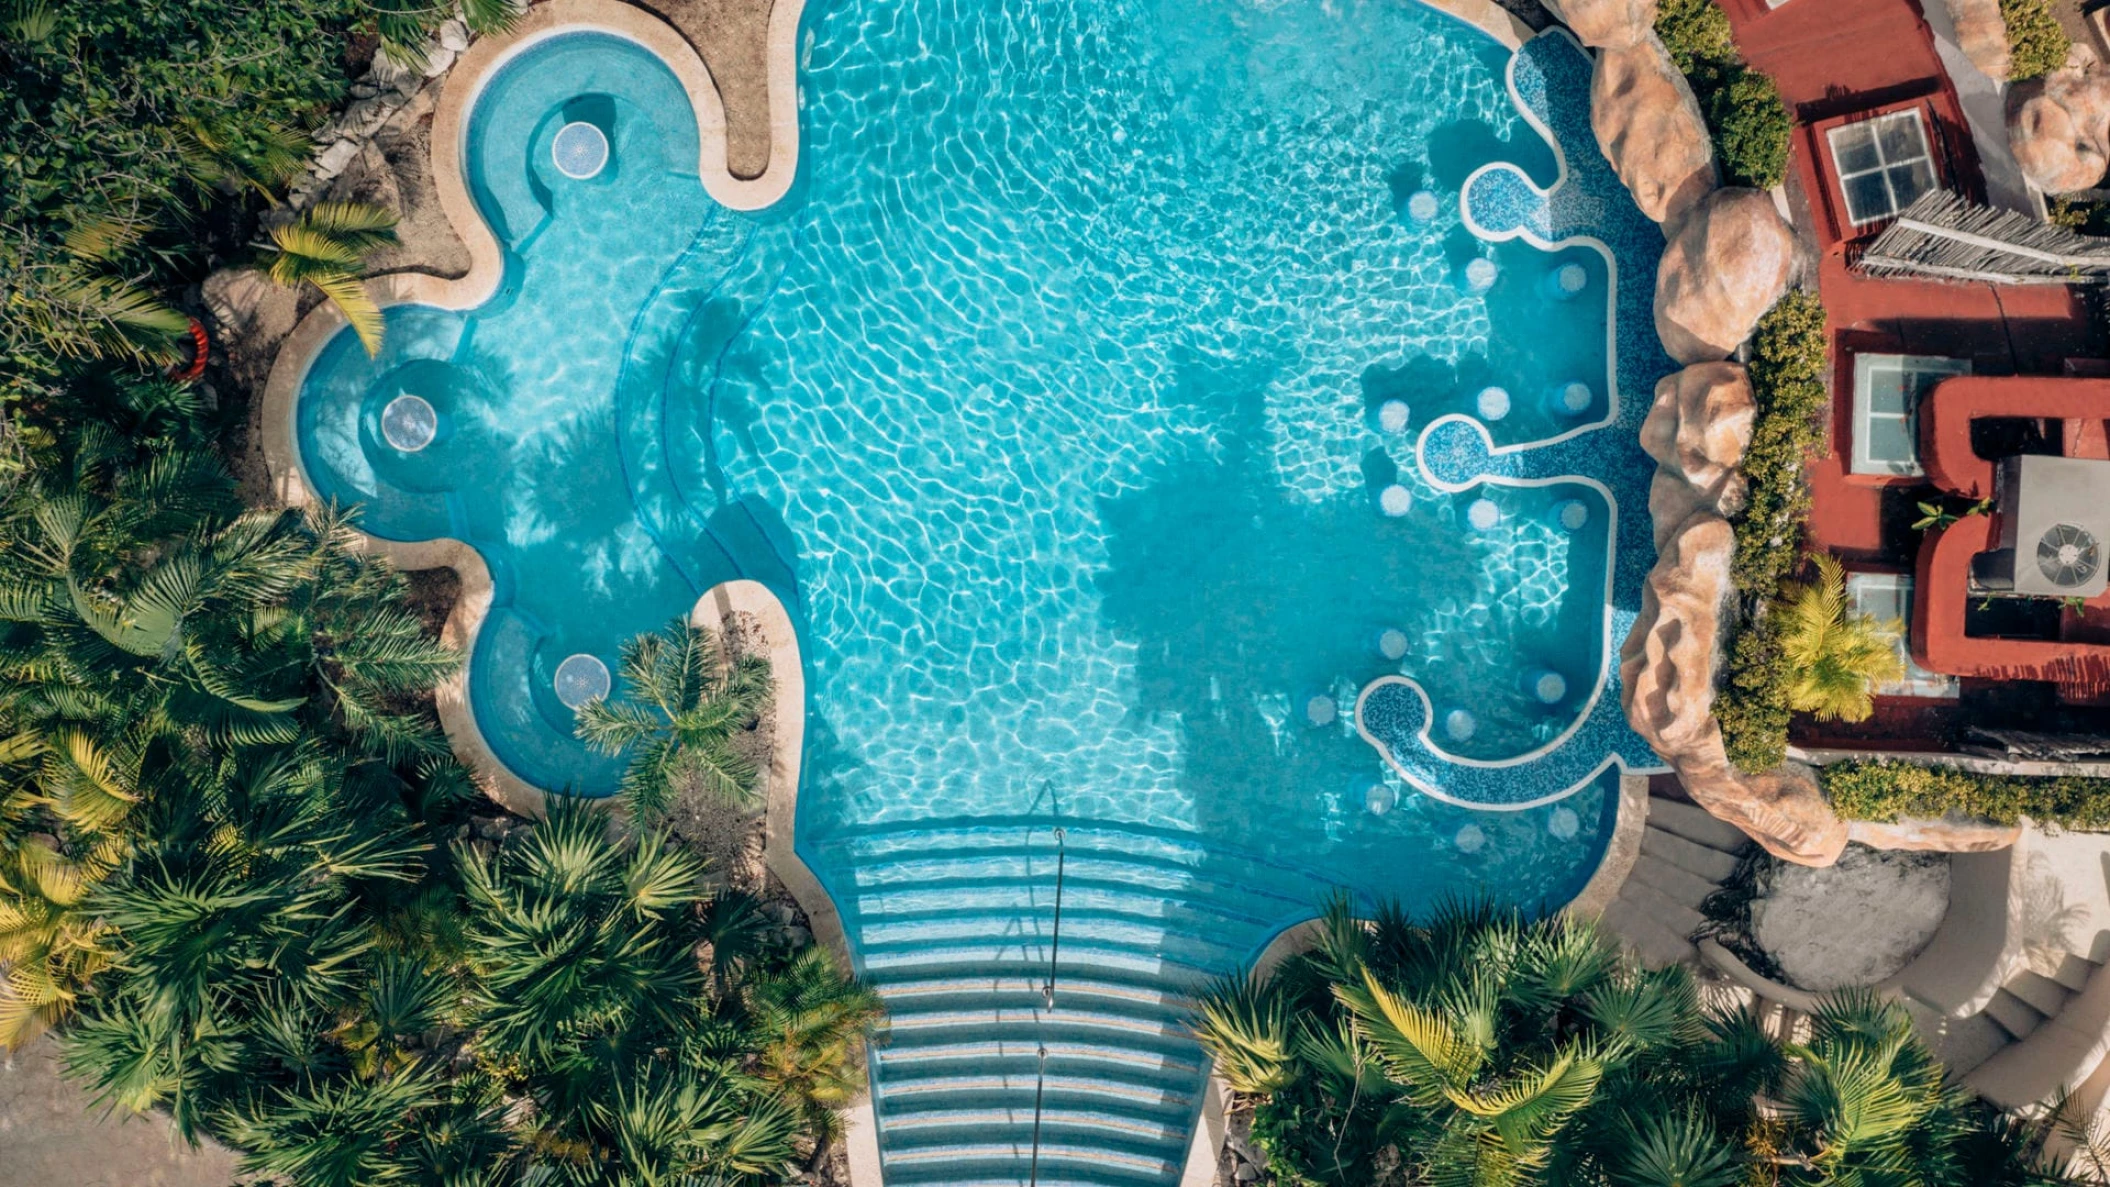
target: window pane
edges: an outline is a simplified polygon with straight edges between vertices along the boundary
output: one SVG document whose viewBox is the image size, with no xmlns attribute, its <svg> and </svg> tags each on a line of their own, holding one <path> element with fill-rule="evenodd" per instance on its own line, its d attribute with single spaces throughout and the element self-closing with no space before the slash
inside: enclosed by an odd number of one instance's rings
<svg viewBox="0 0 2110 1187">
<path fill-rule="evenodd" d="M 1917 452 L 1907 421 L 1898 417 L 1873 416 L 1868 420 L 1866 453 L 1872 460 L 1905 463 L 1917 462 Z"/>
<path fill-rule="evenodd" d="M 1893 213 L 1887 188 L 1880 171 L 1844 181 L 1844 190 L 1850 219 L 1857 223 L 1870 221 Z"/>
<path fill-rule="evenodd" d="M 1880 120 L 1879 133 L 1883 156 L 1886 162 L 1893 164 L 1928 155 L 1918 113 L 1908 112 Z"/>
<path fill-rule="evenodd" d="M 1831 138 L 1836 168 L 1840 174 L 1845 175 L 1876 168 L 1881 164 L 1876 152 L 1873 133 L 1865 123 L 1846 126 L 1832 131 Z"/>
<path fill-rule="evenodd" d="M 1873 413 L 1903 414 L 1907 409 L 1907 385 L 1916 377 L 1887 366 L 1869 367 L 1867 382 L 1869 400 L 1868 410 Z"/>
<path fill-rule="evenodd" d="M 1934 188 L 1934 178 L 1930 164 L 1924 158 L 1905 165 L 1894 167 L 1887 171 L 1898 210 L 1902 211 L 1921 195 Z"/>
</svg>

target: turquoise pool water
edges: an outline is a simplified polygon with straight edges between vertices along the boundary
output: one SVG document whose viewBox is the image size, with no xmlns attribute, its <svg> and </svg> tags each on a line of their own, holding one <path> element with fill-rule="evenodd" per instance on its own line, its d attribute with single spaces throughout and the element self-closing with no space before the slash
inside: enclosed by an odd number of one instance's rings
<svg viewBox="0 0 2110 1187">
<path fill-rule="evenodd" d="M 1661 243 L 1597 158 L 1583 114 L 1589 63 L 1570 41 L 1541 38 L 1516 57 L 1470 25 L 1406 0 L 1151 3 L 1136 0 L 914 0 L 809 11 L 801 43 L 804 148 L 794 193 L 759 216 L 719 209 L 696 180 L 697 134 L 676 78 L 640 46 L 579 32 L 537 43 L 490 80 L 471 113 L 465 159 L 478 206 L 508 251 L 502 291 L 476 311 L 391 308 L 385 350 L 370 361 L 347 333 L 325 347 L 302 388 L 298 428 L 309 478 L 388 539 L 466 539 L 491 565 L 497 594 L 470 661 L 471 706 L 495 753 L 535 784 L 600 795 L 617 771 L 577 743 L 553 678 L 567 656 L 614 660 L 620 641 L 685 612 L 712 583 L 745 575 L 776 588 L 798 619 L 810 694 L 797 846 L 836 898 L 861 967 L 889 994 L 898 1025 L 874 1067 L 890 1181 L 1016 1182 L 1021 1101 L 1050 1043 L 1058 1089 L 1043 1181 L 1160 1181 L 1176 1176 L 1201 1072 L 1179 1022 L 1186 986 L 1249 957 L 1332 888 L 1417 903 L 1459 892 L 1556 905 L 1588 879 L 1613 824 L 1619 766 L 1650 761 L 1619 718 L 1610 660 L 1650 557 L 1636 424 L 1663 361 L 1646 327 L 1647 288 Z M 1064 976 L 1083 1001 L 1048 1009 L 1038 987 L 1050 949 L 1056 826 L 1065 846 Z M 406 394 L 434 406 L 436 439 L 407 451 L 380 434 L 381 412 Z M 581 122 L 603 133 L 608 164 L 583 180 L 557 167 L 558 130 Z"/>
</svg>

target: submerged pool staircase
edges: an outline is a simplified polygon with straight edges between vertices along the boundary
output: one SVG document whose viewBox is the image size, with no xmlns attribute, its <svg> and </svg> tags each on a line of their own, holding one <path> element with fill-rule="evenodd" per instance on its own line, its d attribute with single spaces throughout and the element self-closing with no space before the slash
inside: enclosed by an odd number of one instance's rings
<svg viewBox="0 0 2110 1187">
<path fill-rule="evenodd" d="M 1144 1187 L 1176 1183 L 1183 1173 L 1205 1086 L 1206 1061 L 1187 1029 L 1193 989 L 1210 978 L 1240 968 L 1281 927 L 1310 916 L 1335 886 L 1322 877 L 1181 834 L 1040 817 L 919 824 L 857 834 L 816 847 L 866 975 L 890 1007 L 890 1034 L 874 1052 L 873 1077 L 882 1162 L 888 1187 L 943 1183 L 947 1187 Z"/>
</svg>

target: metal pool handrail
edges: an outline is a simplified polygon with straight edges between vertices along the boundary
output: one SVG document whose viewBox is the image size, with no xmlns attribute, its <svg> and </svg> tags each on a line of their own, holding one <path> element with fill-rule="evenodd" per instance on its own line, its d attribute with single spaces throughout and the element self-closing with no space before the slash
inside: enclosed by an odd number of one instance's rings
<svg viewBox="0 0 2110 1187">
<path fill-rule="evenodd" d="M 1053 925 L 1048 974 L 1043 986 L 1044 1010 L 1053 1010 L 1059 954 L 1062 897 L 1066 865 L 1065 829 L 1058 827 L 1053 831 L 1058 847 L 1058 864 Z M 1047 1050 L 1043 1040 L 1038 1046 L 1037 1078 L 1028 1187 L 1036 1187 L 1042 1123 Z"/>
</svg>

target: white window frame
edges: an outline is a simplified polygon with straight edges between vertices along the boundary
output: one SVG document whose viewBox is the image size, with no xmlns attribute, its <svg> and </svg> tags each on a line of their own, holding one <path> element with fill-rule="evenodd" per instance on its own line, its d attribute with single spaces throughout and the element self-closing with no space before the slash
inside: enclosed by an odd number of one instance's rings
<svg viewBox="0 0 2110 1187">
<path fill-rule="evenodd" d="M 1841 125 L 1828 130 L 1827 137 L 1832 159 L 1832 169 L 1848 219 L 1856 227 L 1897 217 L 1909 203 L 1899 203 L 1888 176 L 1888 169 L 1918 160 L 1926 161 L 1934 189 L 1940 186 L 1941 172 L 1936 165 L 1924 118 L 1918 107 Z M 1871 175 L 1879 175 L 1892 204 L 1890 209 L 1856 217 L 1848 181 Z M 1902 120 L 1911 120 L 1921 153 L 1892 160 L 1886 157 L 1882 142 L 1882 126 Z M 1843 134 L 1860 134 L 1866 132 L 1877 159 L 1873 168 L 1847 173 L 1841 165 L 1840 141 Z"/>
<path fill-rule="evenodd" d="M 1879 683 L 1871 690 L 1877 695 L 1941 699 L 1958 697 L 1961 693 L 1957 677 L 1927 671 L 1914 662 L 1909 645 L 1910 621 L 1914 578 L 1909 574 L 1855 572 L 1847 575 L 1847 593 L 1854 612 L 1858 614 L 1873 614 L 1882 619 L 1897 618 L 1901 628 L 1897 641 L 1897 651 L 1905 666 L 1906 675 L 1901 681 Z"/>
<path fill-rule="evenodd" d="M 1973 373 L 1971 360 L 1932 356 L 1869 352 L 1855 354 L 1849 472 L 1862 475 L 1916 477 L 1925 474 L 1919 459 L 1916 433 L 1918 405 L 1930 388 L 1945 378 Z M 1914 452 L 1910 461 L 1875 457 L 1870 452 L 1872 422 L 1879 420 L 1901 420 Z M 1903 380 L 1908 378 L 1905 408 L 1900 413 L 1874 410 L 1871 383 L 1877 373 L 1897 373 Z"/>
</svg>

